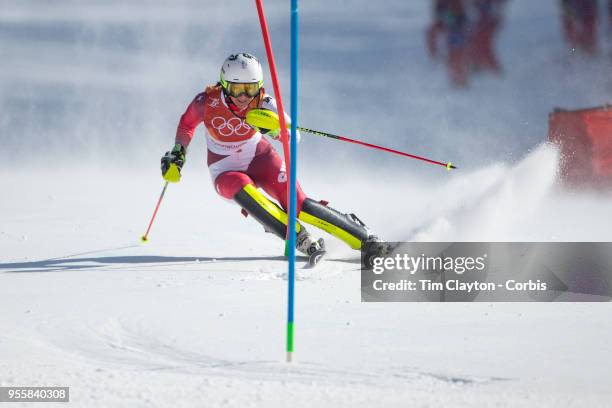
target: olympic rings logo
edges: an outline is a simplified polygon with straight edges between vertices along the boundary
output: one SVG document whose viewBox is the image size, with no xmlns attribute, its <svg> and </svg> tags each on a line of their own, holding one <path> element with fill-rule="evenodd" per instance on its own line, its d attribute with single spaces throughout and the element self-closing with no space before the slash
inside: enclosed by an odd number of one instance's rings
<svg viewBox="0 0 612 408">
<path fill-rule="evenodd" d="M 212 119 L 211 124 L 214 129 L 222 136 L 226 137 L 234 134 L 238 136 L 245 136 L 253 130 L 250 126 L 245 123 L 242 119 L 235 117 L 231 118 L 228 120 L 222 117 L 217 116 Z"/>
</svg>

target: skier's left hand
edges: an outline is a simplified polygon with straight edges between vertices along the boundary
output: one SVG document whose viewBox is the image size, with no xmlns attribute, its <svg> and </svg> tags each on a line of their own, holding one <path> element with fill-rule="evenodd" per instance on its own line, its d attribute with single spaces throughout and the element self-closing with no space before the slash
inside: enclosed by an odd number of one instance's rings
<svg viewBox="0 0 612 408">
<path fill-rule="evenodd" d="M 273 140 L 278 140 L 280 136 L 280 125 L 277 113 L 268 109 L 253 109 L 247 113 L 246 122 L 249 126 L 262 134 L 269 135 Z"/>
</svg>

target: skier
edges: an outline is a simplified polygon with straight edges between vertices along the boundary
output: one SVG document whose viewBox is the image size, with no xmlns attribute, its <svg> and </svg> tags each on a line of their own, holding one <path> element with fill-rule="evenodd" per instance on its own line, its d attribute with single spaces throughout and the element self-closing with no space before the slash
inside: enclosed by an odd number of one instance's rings
<svg viewBox="0 0 612 408">
<path fill-rule="evenodd" d="M 502 10 L 505 0 L 473 0 L 471 6 L 475 15 L 470 37 L 470 58 L 471 68 L 476 71 L 485 70 L 489 70 L 496 73 L 501 73 L 502 68 L 495 53 L 494 39 L 501 25 L 502 17 Z"/>
<path fill-rule="evenodd" d="M 193 137 L 196 128 L 201 122 L 206 126 L 207 162 L 215 189 L 222 197 L 235 201 L 242 209 L 244 216 L 250 215 L 263 225 L 264 230 L 285 239 L 288 220 L 287 212 L 287 180 L 285 164 L 263 134 L 277 141 L 280 135 L 280 129 L 258 129 L 251 126 L 245 120 L 248 112 L 254 108 L 267 109 L 278 113 L 275 99 L 266 93 L 263 87 L 263 72 L 260 62 L 249 53 L 231 54 L 223 63 L 220 73 L 220 81 L 196 96 L 179 120 L 174 147 L 161 158 L 162 175 L 166 181 L 175 182 L 180 181 L 180 171 L 185 162 L 187 148 Z M 343 214 L 328 206 L 325 201 L 317 201 L 308 197 L 297 184 L 297 202 L 296 249 L 308 256 L 310 264 L 315 264 L 325 252 L 324 238 L 314 239 L 299 221 L 316 226 L 347 243 L 351 248 L 362 251 L 364 264 L 370 266 L 372 257 L 382 255 L 388 248 L 377 236 L 372 234 L 362 221 L 353 214 Z M 263 189 L 277 204 L 264 195 L 258 188 Z"/>
</svg>

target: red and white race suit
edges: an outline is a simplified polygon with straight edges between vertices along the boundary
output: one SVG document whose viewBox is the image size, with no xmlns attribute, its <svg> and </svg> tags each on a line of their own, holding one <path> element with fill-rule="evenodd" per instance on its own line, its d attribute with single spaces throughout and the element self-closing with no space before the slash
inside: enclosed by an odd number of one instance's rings
<svg viewBox="0 0 612 408">
<path fill-rule="evenodd" d="M 217 192 L 226 199 L 230 199 L 249 183 L 261 188 L 287 210 L 287 180 L 285 164 L 270 143 L 257 131 L 253 129 L 246 123 L 245 118 L 248 111 L 254 108 L 268 109 L 278 113 L 276 101 L 262 89 L 245 110 L 239 111 L 233 106 L 228 105 L 220 85 L 206 88 L 206 90 L 195 97 L 181 117 L 177 130 L 175 141 L 186 148 L 193 138 L 196 127 L 203 122 L 206 128 L 207 160 L 209 171 Z M 298 183 L 298 214 L 303 201 L 306 197 Z M 285 118 L 289 124 L 290 119 L 285 112 Z"/>
</svg>

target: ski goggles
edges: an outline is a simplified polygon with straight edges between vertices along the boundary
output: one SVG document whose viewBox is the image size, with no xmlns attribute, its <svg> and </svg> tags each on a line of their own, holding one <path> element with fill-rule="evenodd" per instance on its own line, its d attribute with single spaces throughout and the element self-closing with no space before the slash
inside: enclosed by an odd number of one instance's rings
<svg viewBox="0 0 612 408">
<path fill-rule="evenodd" d="M 260 83 L 254 82 L 256 83 L 239 83 L 227 82 L 225 89 L 228 95 L 234 97 L 238 97 L 243 94 L 245 94 L 250 97 L 254 97 L 258 94 L 261 87 Z"/>
</svg>

